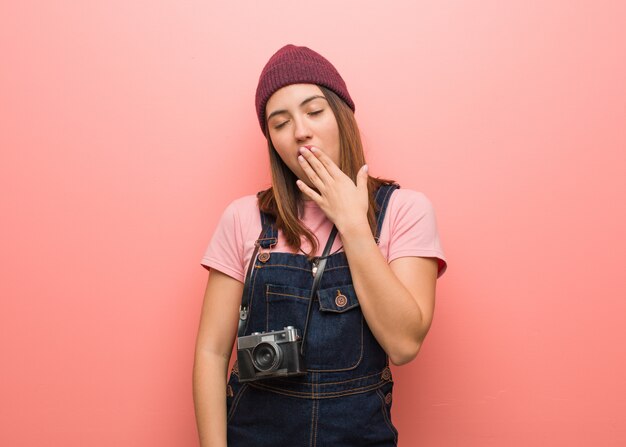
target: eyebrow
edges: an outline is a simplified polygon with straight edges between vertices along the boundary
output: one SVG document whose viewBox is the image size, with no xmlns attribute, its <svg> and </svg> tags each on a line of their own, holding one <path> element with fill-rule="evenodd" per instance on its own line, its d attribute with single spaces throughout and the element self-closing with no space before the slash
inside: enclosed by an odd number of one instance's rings
<svg viewBox="0 0 626 447">
<path fill-rule="evenodd" d="M 302 101 L 299 106 L 301 107 L 313 100 L 319 98 L 326 99 L 325 96 L 321 95 L 316 95 L 309 97 Z M 288 111 L 284 109 L 280 109 L 282 110 L 277 110 L 273 112 L 267 117 L 267 121 L 269 121 L 273 116 L 284 113 L 287 113 Z"/>
</svg>

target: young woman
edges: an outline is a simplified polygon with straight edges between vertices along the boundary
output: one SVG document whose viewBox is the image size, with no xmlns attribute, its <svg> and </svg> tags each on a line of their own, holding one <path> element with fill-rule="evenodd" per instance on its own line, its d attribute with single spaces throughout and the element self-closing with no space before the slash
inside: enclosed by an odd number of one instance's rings
<svg viewBox="0 0 626 447">
<path fill-rule="evenodd" d="M 389 362 L 401 366 L 415 358 L 433 321 L 436 281 L 448 267 L 438 236 L 434 207 L 423 193 L 400 188 L 394 181 L 369 177 L 354 113 L 355 106 L 339 73 L 328 60 L 306 47 L 287 45 L 272 56 L 261 73 L 256 96 L 257 115 L 268 143 L 272 184 L 269 189 L 233 201 L 225 210 L 201 264 L 210 270 L 197 340 L 194 370 L 194 399 L 199 436 L 203 446 L 394 446 L 399 436 L 391 420 L 392 380 Z M 239 335 L 238 360 L 225 380 L 235 336 Z"/>
</svg>

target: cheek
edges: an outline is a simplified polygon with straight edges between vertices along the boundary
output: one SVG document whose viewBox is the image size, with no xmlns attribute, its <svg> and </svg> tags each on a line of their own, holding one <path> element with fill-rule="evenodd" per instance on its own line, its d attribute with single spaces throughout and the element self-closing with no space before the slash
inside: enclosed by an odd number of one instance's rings
<svg viewBox="0 0 626 447">
<path fill-rule="evenodd" d="M 325 127 L 325 132 L 328 139 L 333 142 L 338 143 L 339 139 L 339 131 L 338 126 L 335 120 L 334 119 L 330 121 L 329 121 Z"/>
<path fill-rule="evenodd" d="M 278 156 L 289 169 L 293 172 L 298 171 L 296 170 L 301 170 L 301 166 L 293 154 L 289 151 L 283 150 L 283 149 L 279 141 L 272 139 L 272 143 Z"/>
<path fill-rule="evenodd" d="M 330 143 L 329 148 L 331 157 L 337 165 L 339 161 L 339 153 L 340 149 L 339 147 L 340 143 L 339 132 L 336 122 L 330 124 L 327 129 L 327 134 L 326 132 L 328 142 Z"/>
<path fill-rule="evenodd" d="M 271 139 L 272 144 L 275 150 L 284 161 L 286 153 L 285 148 L 286 147 L 284 143 L 280 137 L 274 136 Z"/>
</svg>

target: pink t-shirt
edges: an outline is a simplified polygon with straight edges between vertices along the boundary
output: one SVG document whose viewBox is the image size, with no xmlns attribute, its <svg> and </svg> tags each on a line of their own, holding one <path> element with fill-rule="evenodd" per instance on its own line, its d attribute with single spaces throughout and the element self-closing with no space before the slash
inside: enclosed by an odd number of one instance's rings
<svg viewBox="0 0 626 447">
<path fill-rule="evenodd" d="M 438 278 L 444 273 L 447 267 L 447 262 L 440 243 L 434 209 L 429 199 L 421 192 L 400 188 L 392 193 L 382 225 L 379 243 L 379 248 L 388 263 L 397 258 L 407 256 L 433 257 L 438 259 Z M 246 270 L 254 249 L 254 244 L 261 230 L 261 222 L 256 195 L 248 195 L 235 200 L 228 205 L 222 215 L 201 263 L 207 269 L 214 268 L 244 283 Z M 302 222 L 318 237 L 318 251 L 316 255 L 321 255 L 332 228 L 332 223 L 314 201 L 306 201 Z M 286 245 L 282 231 L 279 228 L 277 245 L 270 252 L 302 253 Z M 337 233 L 331 253 L 342 248 L 341 236 Z M 302 250 L 306 252 L 310 251 L 310 243 L 303 237 Z"/>
</svg>

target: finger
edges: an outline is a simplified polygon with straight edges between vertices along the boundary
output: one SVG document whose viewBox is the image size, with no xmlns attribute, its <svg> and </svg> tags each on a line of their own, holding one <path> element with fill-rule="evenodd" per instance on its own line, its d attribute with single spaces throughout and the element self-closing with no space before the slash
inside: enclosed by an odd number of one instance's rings
<svg viewBox="0 0 626 447">
<path fill-rule="evenodd" d="M 302 192 L 304 194 L 319 204 L 319 200 L 321 200 L 321 196 L 318 194 L 301 180 L 297 179 L 296 184 Z"/>
<path fill-rule="evenodd" d="M 298 154 L 298 160 L 302 169 L 311 182 L 318 190 L 325 185 L 322 180 L 312 167 L 304 156 Z"/>
<path fill-rule="evenodd" d="M 314 185 L 319 189 L 325 185 L 323 181 L 309 163 L 309 161 L 302 155 L 298 155 L 298 159 L 305 173 L 309 178 Z"/>
<path fill-rule="evenodd" d="M 317 174 L 323 181 L 327 183 L 333 179 L 333 178 L 329 173 L 325 165 L 309 150 L 305 147 L 306 148 L 301 149 L 301 153 Z"/>
<path fill-rule="evenodd" d="M 331 177 L 335 178 L 343 173 L 345 175 L 341 169 L 335 164 L 333 160 L 320 149 L 316 147 L 312 147 L 311 151 L 316 158 L 322 163 Z"/>
<path fill-rule="evenodd" d="M 357 188 L 367 190 L 368 170 L 368 165 L 366 164 L 362 166 L 357 175 Z"/>
</svg>

